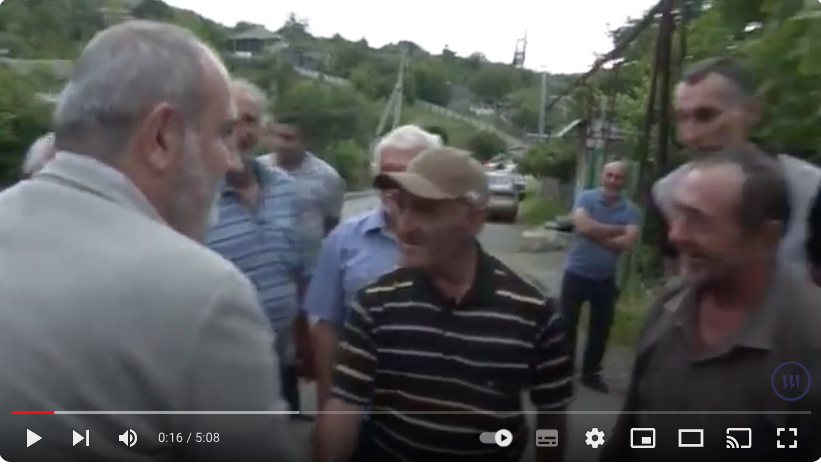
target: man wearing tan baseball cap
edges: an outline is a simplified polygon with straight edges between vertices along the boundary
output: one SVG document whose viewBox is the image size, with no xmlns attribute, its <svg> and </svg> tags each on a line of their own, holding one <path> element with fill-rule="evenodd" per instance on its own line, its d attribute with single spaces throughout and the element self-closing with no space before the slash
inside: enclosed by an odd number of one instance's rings
<svg viewBox="0 0 821 467">
<path fill-rule="evenodd" d="M 519 461 L 527 444 L 526 437 L 506 438 L 504 447 L 491 448 L 465 433 L 481 433 L 489 426 L 518 434 L 527 431 L 524 416 L 500 418 L 498 414 L 522 408 L 521 392 L 527 389 L 538 412 L 537 429 L 565 430 L 564 411 L 573 395 L 573 364 L 568 357 L 560 312 L 555 304 L 499 260 L 486 252 L 476 239 L 484 223 L 489 194 L 488 179 L 481 164 L 466 152 L 447 147 L 425 150 L 412 160 L 404 173 L 381 173 L 374 181 L 376 188 L 396 194 L 395 233 L 402 265 L 363 287 L 352 301 L 337 351 L 331 395 L 316 422 L 317 461 Z M 559 461 L 563 457 L 561 448 L 537 448 L 537 461 Z M 444 417 L 436 413 L 468 411 L 469 417 Z M 495 395 L 487 397 L 487 387 L 494 387 Z"/>
<path fill-rule="evenodd" d="M 425 151 L 412 161 L 406 172 L 396 173 L 384 173 L 376 177 L 374 184 L 376 188 L 398 187 L 411 195 L 428 200 L 464 200 L 475 207 L 482 208 L 486 207 L 490 195 L 487 176 L 483 166 L 467 152 L 448 147 L 443 147 Z"/>
</svg>

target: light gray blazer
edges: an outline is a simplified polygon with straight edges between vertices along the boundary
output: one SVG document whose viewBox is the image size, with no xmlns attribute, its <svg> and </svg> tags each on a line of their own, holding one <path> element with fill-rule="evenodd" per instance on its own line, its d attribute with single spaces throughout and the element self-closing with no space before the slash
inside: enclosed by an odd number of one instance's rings
<svg viewBox="0 0 821 467">
<path fill-rule="evenodd" d="M 247 411 L 282 410 L 272 331 L 258 306 L 253 287 L 233 265 L 205 247 L 166 226 L 138 190 L 118 171 L 82 156 L 62 153 L 32 179 L 0 192 L 0 406 L 0 438 L 6 460 L 125 460 L 129 461 L 227 459 L 285 460 L 292 458 L 286 415 L 203 415 L 195 417 L 170 414 L 112 415 L 9 415 L 9 411 Z M 220 443 L 169 443 L 178 432 L 185 438 L 191 433 L 219 433 Z M 134 447 L 126 447 L 117 437 L 129 428 L 139 436 Z M 89 446 L 71 444 L 73 429 L 82 435 L 89 430 Z M 27 449 L 25 445 L 26 428 L 36 432 L 43 439 Z M 165 433 L 166 443 L 160 443 L 160 432 Z"/>
</svg>

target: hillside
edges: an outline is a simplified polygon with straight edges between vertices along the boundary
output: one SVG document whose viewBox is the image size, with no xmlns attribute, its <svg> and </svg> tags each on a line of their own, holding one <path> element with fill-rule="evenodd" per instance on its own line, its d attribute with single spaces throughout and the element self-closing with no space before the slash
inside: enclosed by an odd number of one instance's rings
<svg viewBox="0 0 821 467">
<path fill-rule="evenodd" d="M 349 80 L 369 98 L 379 100 L 388 97 L 394 84 L 402 49 L 407 47 L 411 56 L 405 91 L 409 102 L 416 98 L 499 124 L 499 118 L 477 116 L 475 112 L 486 114 L 492 112 L 501 113 L 511 124 L 506 131 L 536 132 L 539 77 L 533 71 L 517 69 L 509 65 L 487 62 L 479 52 L 469 57 L 460 57 L 447 50 L 433 54 L 408 41 L 376 49 L 369 46 L 366 41 L 349 41 L 337 35 L 331 38 L 314 37 L 310 33 L 310 25 L 292 18 L 274 33 L 289 46 L 283 52 L 292 63 Z M 111 22 L 130 17 L 172 22 L 186 27 L 224 53 L 228 53 L 232 45 L 231 38 L 262 27 L 244 21 L 233 26 L 222 25 L 206 19 L 191 11 L 174 8 L 158 0 L 5 0 L 0 7 L 0 50 L 5 57 L 32 59 L 72 59 L 95 32 Z M 553 94 L 568 82 L 569 76 L 557 75 L 548 78 L 548 93 Z"/>
</svg>

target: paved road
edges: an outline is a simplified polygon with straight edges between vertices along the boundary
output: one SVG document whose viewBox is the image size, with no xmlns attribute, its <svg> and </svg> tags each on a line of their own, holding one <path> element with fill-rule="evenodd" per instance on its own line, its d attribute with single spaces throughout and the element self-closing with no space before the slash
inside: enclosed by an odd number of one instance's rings
<svg viewBox="0 0 821 467">
<path fill-rule="evenodd" d="M 585 443 L 585 432 L 595 427 L 606 433 L 605 441 L 615 421 L 616 413 L 621 407 L 625 383 L 626 371 L 625 367 L 629 362 L 617 361 L 605 362 L 606 366 L 618 366 L 620 370 L 611 383 L 614 387 L 614 394 L 601 394 L 580 388 L 577 399 L 569 409 L 574 412 L 569 417 L 569 432 L 565 439 L 559 440 L 567 446 L 567 461 L 596 461 L 600 450 L 589 448 Z M 480 237 L 480 241 L 486 249 L 506 262 L 512 267 L 554 294 L 559 290 L 561 275 L 561 255 L 554 253 L 518 253 L 519 240 L 523 227 L 518 225 L 500 224 L 487 224 Z M 357 196 L 346 201 L 343 211 L 343 217 L 348 217 L 375 207 L 379 201 L 374 196 Z M 301 388 L 302 410 L 315 411 L 315 392 L 312 384 L 304 384 Z M 307 450 L 307 438 L 310 425 L 296 421 L 296 429 Z M 524 459 L 532 460 L 532 446 L 526 453 Z M 535 415 L 530 414 L 529 419 L 532 427 Z M 527 410 L 533 410 L 532 406 L 526 401 Z M 593 414 L 577 412 L 599 412 Z"/>
</svg>

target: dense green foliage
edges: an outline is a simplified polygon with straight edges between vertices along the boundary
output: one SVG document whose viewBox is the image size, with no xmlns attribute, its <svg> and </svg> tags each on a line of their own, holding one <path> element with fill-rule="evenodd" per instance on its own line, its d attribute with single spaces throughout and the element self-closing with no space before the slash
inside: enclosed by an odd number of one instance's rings
<svg viewBox="0 0 821 467">
<path fill-rule="evenodd" d="M 784 151 L 816 161 L 821 147 L 821 91 L 817 84 L 821 75 L 821 48 L 811 46 L 821 41 L 821 4 L 813 0 L 678 0 L 675 15 L 680 18 L 682 6 L 686 7 L 686 57 L 680 53 L 680 23 L 673 41 L 673 83 L 684 66 L 712 56 L 735 56 L 752 69 L 762 82 L 761 93 L 765 103 L 765 115 L 756 130 L 755 138 L 771 149 Z M 612 121 L 612 125 L 621 129 L 628 138 L 627 153 L 618 156 L 637 158 L 646 154 L 650 163 L 647 168 L 654 171 L 653 162 L 658 151 L 654 135 L 650 148 L 640 147 L 641 131 L 646 121 L 646 110 L 658 23 L 658 19 L 625 49 L 622 65 L 616 71 L 609 69 L 598 72 L 588 85 L 576 89 L 570 98 L 573 109 L 568 119 L 591 116 Z M 537 158 L 527 164 L 539 175 L 549 175 L 555 167 L 539 158 L 557 160 L 567 156 L 574 157 L 572 144 L 552 141 L 532 148 L 528 156 Z M 614 44 L 626 37 L 639 21 L 633 20 L 612 32 Z M 681 162 L 687 156 L 674 145 L 670 165 Z M 607 108 L 611 98 L 614 103 L 613 108 Z"/>
<path fill-rule="evenodd" d="M 479 53 L 465 59 L 446 50 L 436 56 L 409 42 L 373 49 L 364 40 L 350 41 L 338 36 L 327 39 L 311 36 L 309 25 L 292 17 L 276 32 L 289 43 L 287 54 L 270 54 L 259 60 L 232 60 L 227 52 L 230 36 L 254 27 L 253 23 L 244 22 L 228 27 L 203 18 L 193 12 L 174 8 L 158 0 L 5 0 L 0 7 L 0 54 L 13 59 L 73 60 L 94 34 L 112 22 L 129 17 L 175 23 L 187 28 L 221 52 L 235 74 L 252 79 L 271 93 L 274 113 L 299 111 L 310 129 L 309 146 L 333 162 L 356 183 L 356 174 L 362 170 L 339 167 L 344 162 L 364 167 L 383 107 L 394 86 L 403 50 L 408 50 L 409 58 L 405 76 L 405 101 L 401 121 L 436 127 L 438 132 L 446 134 L 451 144 L 476 150 L 480 157 L 489 157 L 505 150 L 507 146 L 495 135 L 477 130 L 462 122 L 429 112 L 413 104 L 419 99 L 444 106 L 460 100 L 464 113 L 474 103 L 503 109 L 518 131 L 536 131 L 537 115 L 538 76 L 534 72 L 487 62 Z M 22 93 L 14 97 L 13 109 L 18 123 L 12 141 L 0 141 L 3 156 L 10 166 L 16 166 L 29 138 L 48 127 L 48 115 L 32 93 Z M 59 90 L 61 82 L 45 66 L 21 77 L 9 71 L 0 76 L 3 91 L 27 84 L 36 91 L 53 93 Z M 294 55 L 307 54 L 320 58 L 313 66 L 320 72 L 347 79 L 354 87 L 337 86 L 305 79 L 294 70 Z M 552 77 L 549 81 L 551 92 L 564 84 L 564 77 Z M 28 122 L 22 116 L 37 116 L 37 121 Z"/>
</svg>

